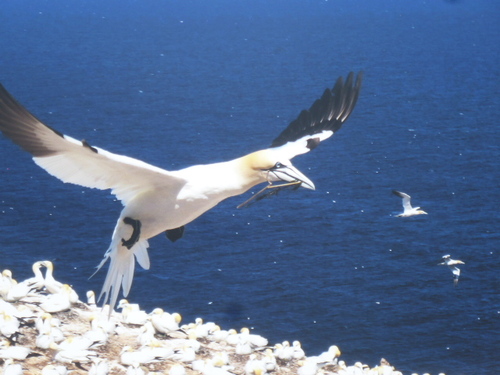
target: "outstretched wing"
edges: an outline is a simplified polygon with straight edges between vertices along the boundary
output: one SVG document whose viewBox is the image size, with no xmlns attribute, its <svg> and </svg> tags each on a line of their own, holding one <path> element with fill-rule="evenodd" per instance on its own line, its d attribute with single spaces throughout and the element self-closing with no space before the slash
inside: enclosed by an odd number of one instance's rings
<svg viewBox="0 0 500 375">
<path fill-rule="evenodd" d="M 402 198 L 402 204 L 405 211 L 407 211 L 412 210 L 411 201 L 411 197 L 407 194 L 399 191 L 393 190 L 393 194 L 401 198 Z"/>
<path fill-rule="evenodd" d="M 0 83 L 0 131 L 23 149 L 32 154 L 35 162 L 50 174 L 65 182 L 103 190 L 112 189 L 112 193 L 126 205 L 128 201 L 142 191 L 155 186 L 171 186 L 173 190 L 179 188 L 185 183 L 182 179 L 172 176 L 170 172 L 130 157 L 114 154 L 100 148 L 89 145 L 85 140 L 80 141 L 59 132 L 45 125 L 34 116 L 11 96 Z"/>
<path fill-rule="evenodd" d="M 296 120 L 292 121 L 288 126 L 272 143 L 271 147 L 282 147 L 290 155 L 289 160 L 294 156 L 308 152 L 318 146 L 320 142 L 328 138 L 338 130 L 351 114 L 354 108 L 358 98 L 361 86 L 363 72 L 360 72 L 354 81 L 354 73 L 350 72 L 344 84 L 343 77 L 338 78 L 333 88 L 325 90 L 321 98 L 315 101 L 309 110 L 303 110 Z"/>
</svg>

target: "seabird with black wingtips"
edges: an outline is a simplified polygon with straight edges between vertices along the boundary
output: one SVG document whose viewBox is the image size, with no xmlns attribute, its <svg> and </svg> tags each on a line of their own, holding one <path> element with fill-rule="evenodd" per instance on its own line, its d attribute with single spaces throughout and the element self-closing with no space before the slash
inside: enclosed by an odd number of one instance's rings
<svg viewBox="0 0 500 375">
<path fill-rule="evenodd" d="M 408 194 L 394 190 L 393 189 L 393 194 L 401 198 L 402 198 L 402 203 L 404 210 L 404 212 L 400 214 L 396 215 L 396 217 L 407 217 L 424 214 L 428 214 L 419 207 L 412 207 L 411 204 L 411 198 Z"/>
<path fill-rule="evenodd" d="M 268 183 L 260 193 L 254 195 L 250 201 L 257 201 L 263 197 L 273 195 L 282 189 L 302 187 L 315 190 L 314 183 L 291 164 L 290 160 L 295 156 L 309 152 L 335 133 L 349 117 L 355 107 L 361 87 L 362 72 L 355 78 L 351 71 L 345 82 L 341 76 L 332 89 L 326 89 L 322 97 L 314 102 L 309 110 L 304 110 L 272 143 L 270 148 L 257 151 L 230 161 L 193 166 L 175 171 L 168 171 L 128 156 L 118 155 L 63 134 L 42 123 L 10 95 L 4 87 L 0 84 L 0 130 L 10 139 L 32 155 L 36 164 L 64 182 L 105 190 L 109 189 L 122 203 L 124 207 L 115 226 L 110 245 L 97 269 L 98 271 L 109 259 L 110 265 L 100 296 L 114 307 L 121 287 L 125 297 L 129 293 L 132 283 L 136 261 L 145 269 L 149 269 L 148 239 L 164 232 L 173 242 L 182 236 L 184 226 L 227 198 L 242 194 L 258 184 Z M 245 202 L 242 207 L 252 202 Z"/>
<path fill-rule="evenodd" d="M 459 264 L 466 264 L 463 262 L 464 261 L 451 259 L 451 255 L 445 255 L 441 258 L 443 258 L 443 262 L 438 264 L 439 265 L 447 265 L 453 274 L 454 280 L 454 285 L 455 287 L 458 283 L 459 278 L 461 270 L 456 266 Z"/>
</svg>

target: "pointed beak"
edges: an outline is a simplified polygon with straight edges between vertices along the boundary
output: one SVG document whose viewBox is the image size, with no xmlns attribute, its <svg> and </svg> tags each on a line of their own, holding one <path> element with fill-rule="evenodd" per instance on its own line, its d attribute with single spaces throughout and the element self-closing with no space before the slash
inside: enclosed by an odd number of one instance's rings
<svg viewBox="0 0 500 375">
<path fill-rule="evenodd" d="M 274 167 L 269 170 L 270 181 L 282 181 L 290 183 L 295 182 L 301 182 L 300 186 L 308 189 L 315 190 L 314 183 L 298 170 L 298 169 L 291 165 L 287 166 L 281 165 L 278 167 Z"/>
</svg>

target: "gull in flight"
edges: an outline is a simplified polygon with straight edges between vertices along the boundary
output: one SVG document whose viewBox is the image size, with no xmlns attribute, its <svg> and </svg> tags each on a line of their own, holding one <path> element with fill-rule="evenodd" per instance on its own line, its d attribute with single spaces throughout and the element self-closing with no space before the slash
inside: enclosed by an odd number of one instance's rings
<svg viewBox="0 0 500 375">
<path fill-rule="evenodd" d="M 110 245 L 96 272 L 109 260 L 110 264 L 99 299 L 104 296 L 104 304 L 109 303 L 114 306 L 121 288 L 125 297 L 131 289 L 136 260 L 142 268 L 149 270 L 148 239 L 164 232 L 169 240 L 174 241 L 182 237 L 186 225 L 227 198 L 242 194 L 258 184 L 267 183 L 265 187 L 238 207 L 247 206 L 265 197 L 274 195 L 282 189 L 303 187 L 314 190 L 314 183 L 291 164 L 290 160 L 295 156 L 309 152 L 340 129 L 354 109 L 361 88 L 362 72 L 355 78 L 352 71 L 345 80 L 340 76 L 332 89 L 326 89 L 321 98 L 315 101 L 309 110 L 303 110 L 273 142 L 270 147 L 224 162 L 191 166 L 177 171 L 168 171 L 128 156 L 115 154 L 90 144 L 85 140 L 80 141 L 64 134 L 44 124 L 12 97 L 4 87 L 0 84 L 0 131 L 23 149 L 31 154 L 35 163 L 52 175 L 65 182 L 103 190 L 109 189 L 122 203 L 124 207 L 115 226 Z"/>
<path fill-rule="evenodd" d="M 454 285 L 455 287 L 458 283 L 459 278 L 460 274 L 460 269 L 456 266 L 459 264 L 466 264 L 463 262 L 464 261 L 451 259 L 450 255 L 445 255 L 441 258 L 443 258 L 444 262 L 437 264 L 440 265 L 445 265 L 449 267 L 449 268 L 452 272 L 454 276 Z"/>
<path fill-rule="evenodd" d="M 404 210 L 404 212 L 400 214 L 396 215 L 396 217 L 408 217 L 416 215 L 427 214 L 426 212 L 422 210 L 418 207 L 413 208 L 410 202 L 411 198 L 408 194 L 394 190 L 393 189 L 393 194 L 401 198 L 402 198 L 402 203 Z"/>
</svg>

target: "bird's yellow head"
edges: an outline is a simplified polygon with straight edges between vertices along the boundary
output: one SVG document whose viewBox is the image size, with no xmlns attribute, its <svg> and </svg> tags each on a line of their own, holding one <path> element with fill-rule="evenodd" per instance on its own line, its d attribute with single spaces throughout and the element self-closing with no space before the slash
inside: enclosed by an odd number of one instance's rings
<svg viewBox="0 0 500 375">
<path fill-rule="evenodd" d="M 314 190 L 315 188 L 314 183 L 310 180 L 296 168 L 292 164 L 289 160 L 283 157 L 278 151 L 280 149 L 265 149 L 249 154 L 242 158 L 243 163 L 254 173 L 257 173 L 263 180 L 270 182 L 276 182 L 280 181 L 289 183 L 294 182 L 300 182 L 302 187 Z"/>
</svg>

